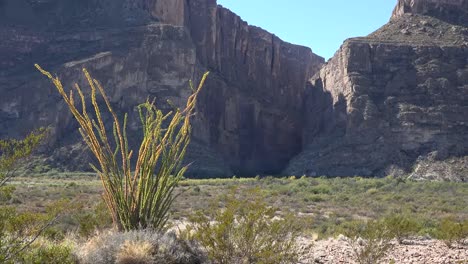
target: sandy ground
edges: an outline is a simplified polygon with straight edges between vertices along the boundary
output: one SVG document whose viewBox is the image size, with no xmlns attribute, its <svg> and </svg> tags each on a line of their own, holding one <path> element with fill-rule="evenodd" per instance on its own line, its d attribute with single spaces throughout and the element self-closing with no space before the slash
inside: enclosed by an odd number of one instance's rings
<svg viewBox="0 0 468 264">
<path fill-rule="evenodd" d="M 394 246 L 389 252 L 385 259 L 379 263 L 412 264 L 468 264 L 468 245 L 459 246 L 455 248 L 448 248 L 442 241 L 427 239 L 418 239 L 405 241 L 405 245 L 400 245 L 393 241 Z M 313 242 L 309 239 L 304 238 L 299 240 L 302 255 L 300 264 L 317 263 L 331 263 L 329 264 L 347 263 L 354 264 L 353 257 L 353 250 L 344 237 L 337 239 L 330 239 Z"/>
<path fill-rule="evenodd" d="M 468 264 L 468 243 L 452 248 L 447 247 L 442 241 L 431 239 L 418 238 L 418 239 L 405 240 L 403 245 L 398 244 L 396 240 L 391 242 L 393 246 L 386 256 L 381 262 L 374 264 L 387 264 L 391 263 L 400 264 Z M 346 237 L 341 235 L 336 239 L 331 238 L 326 240 L 313 241 L 315 239 L 308 237 L 300 237 L 297 242 L 300 249 L 301 255 L 299 264 L 355 264 L 352 247 L 350 246 Z M 173 231 L 177 232 L 186 228 L 186 221 L 176 221 Z"/>
</svg>

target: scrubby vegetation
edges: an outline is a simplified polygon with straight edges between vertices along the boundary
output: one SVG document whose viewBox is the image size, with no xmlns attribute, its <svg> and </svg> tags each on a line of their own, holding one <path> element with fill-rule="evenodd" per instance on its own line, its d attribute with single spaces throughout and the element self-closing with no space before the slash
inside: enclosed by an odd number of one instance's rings
<svg viewBox="0 0 468 264">
<path fill-rule="evenodd" d="M 348 238 L 348 242 L 352 247 L 356 262 L 360 264 L 374 264 L 379 262 L 388 252 L 392 247 L 393 234 L 384 221 L 378 220 L 371 220 L 366 222 L 357 222 L 349 223 L 349 227 L 345 233 Z"/>
<path fill-rule="evenodd" d="M 391 237 L 397 239 L 398 243 L 402 244 L 405 238 L 416 235 L 422 228 L 420 222 L 409 214 L 393 213 L 383 219 L 383 224 L 388 231 Z"/>
<path fill-rule="evenodd" d="M 13 185 L 8 185 L 8 183 L 14 176 L 15 171 L 32 153 L 38 146 L 41 141 L 45 136 L 46 130 L 42 129 L 30 133 L 25 139 L 19 140 L 14 139 L 4 140 L 0 140 L 0 236 L 0 263 L 12 263 L 22 255 L 24 251 L 31 247 L 44 230 L 53 222 L 57 215 L 57 207 L 53 210 L 49 210 L 45 213 L 20 212 L 13 206 L 5 205 L 5 201 L 10 200 L 15 189 Z"/>
<path fill-rule="evenodd" d="M 127 264 L 141 263 L 145 264 L 156 263 L 193 264 L 206 263 L 206 256 L 194 242 L 182 240 L 176 237 L 174 233 L 161 234 L 152 230 L 133 230 L 135 231 L 119 232 L 112 231 L 101 233 L 91 239 L 82 246 L 77 249 L 77 255 L 80 263 L 87 264 L 106 264 L 110 263 Z"/>
<path fill-rule="evenodd" d="M 436 232 L 436 237 L 444 241 L 448 247 L 452 247 L 458 244 L 459 245 L 464 244 L 466 238 L 468 240 L 468 219 L 461 220 L 456 218 L 452 216 L 442 219 L 439 224 L 438 228 Z"/>
<path fill-rule="evenodd" d="M 187 180 L 182 177 L 187 168 L 182 162 L 190 137 L 190 118 L 193 114 L 197 98 L 207 74 L 189 98 L 186 108 L 164 115 L 150 100 L 138 107 L 143 128 L 143 140 L 137 153 L 135 166 L 131 166 L 133 152 L 129 148 L 126 133 L 127 116 L 120 124 L 101 85 L 84 70 L 90 88 L 93 113 L 88 113 L 86 98 L 78 85 L 74 87 L 81 100 L 81 106 L 75 106 L 72 91 L 68 96 L 59 79 L 37 67 L 51 79 L 80 125 L 83 138 L 97 159 L 96 174 L 46 172 L 44 167 L 34 167 L 33 172 L 25 177 L 12 177 L 19 163 L 29 156 L 43 139 L 45 130 L 34 132 L 24 140 L 0 141 L 0 263 L 172 263 L 176 264 L 219 263 L 297 263 L 300 253 L 297 243 L 300 236 L 315 236 L 325 238 L 344 234 L 353 251 L 356 263 L 379 263 L 397 243 L 405 243 L 415 236 L 435 237 L 444 241 L 448 247 L 464 246 L 468 235 L 468 183 L 420 182 L 391 177 L 375 179 L 357 177 L 351 178 L 266 177 L 199 180 Z M 113 122 L 113 140 L 109 139 L 96 96 L 98 90 Z M 99 197 L 104 192 L 103 202 Z"/>
<path fill-rule="evenodd" d="M 186 231 L 205 248 L 212 262 L 221 264 L 236 263 L 242 264 L 257 263 L 298 263 L 298 250 L 295 242 L 300 230 L 300 226 L 296 220 L 290 213 L 278 219 L 276 214 L 277 208 L 268 206 L 262 198 L 258 189 L 252 189 L 245 192 L 238 194 L 233 190 L 230 195 L 223 197 L 220 202 L 224 204 L 223 209 L 215 204 L 208 211 L 198 213 L 190 219 L 190 223 Z"/>
<path fill-rule="evenodd" d="M 468 215 L 468 209 L 465 205 L 468 198 L 468 185 L 463 183 L 456 184 L 447 182 L 419 182 L 407 181 L 403 183 L 394 178 L 376 179 L 348 178 L 344 179 L 310 178 L 295 179 L 266 177 L 248 179 L 242 178 L 232 179 L 182 180 L 174 191 L 179 195 L 172 206 L 170 223 L 190 223 L 190 219 L 203 223 L 221 216 L 230 199 L 226 196 L 234 187 L 238 190 L 234 200 L 238 207 L 230 207 L 231 211 L 252 209 L 254 211 L 276 208 L 268 212 L 279 220 L 286 219 L 288 213 L 294 214 L 302 228 L 301 236 L 317 234 L 322 238 L 344 234 L 350 237 L 354 229 L 355 239 L 359 238 L 359 249 L 364 249 L 367 243 L 365 228 L 370 221 L 376 221 L 387 230 L 384 234 L 396 238 L 404 243 L 409 243 L 412 237 L 425 236 L 451 241 L 455 248 L 463 240 L 458 228 Z M 74 248 L 72 252 L 81 252 L 83 241 L 95 239 L 96 229 L 101 236 L 106 233 L 112 222 L 103 203 L 97 203 L 102 189 L 100 180 L 94 176 L 64 174 L 53 179 L 43 175 L 25 178 L 15 178 L 11 184 L 16 189 L 7 203 L 16 206 L 18 211 L 41 211 L 48 204 L 62 198 L 75 199 L 75 203 L 80 204 L 79 208 L 58 219 L 58 223 L 44 231 L 42 236 L 59 244 L 69 239 L 71 230 L 78 242 L 78 249 Z M 222 225 L 223 221 L 210 221 L 208 234 L 213 233 L 218 227 L 215 223 Z M 303 201 L 306 194 L 322 196 L 320 201 Z M 256 204 L 248 205 L 250 201 L 254 201 L 261 198 L 260 207 Z M 245 195 L 252 187 L 260 197 L 251 194 Z M 367 195 L 366 189 L 377 189 L 373 195 Z M 335 199 L 346 195 L 347 199 Z M 204 248 L 200 241 L 197 247 Z M 200 234 L 206 231 L 199 228 Z M 453 236 L 460 238 L 448 239 Z M 259 219 L 264 221 L 269 217 Z M 369 245 L 374 245 L 371 240 Z"/>
</svg>

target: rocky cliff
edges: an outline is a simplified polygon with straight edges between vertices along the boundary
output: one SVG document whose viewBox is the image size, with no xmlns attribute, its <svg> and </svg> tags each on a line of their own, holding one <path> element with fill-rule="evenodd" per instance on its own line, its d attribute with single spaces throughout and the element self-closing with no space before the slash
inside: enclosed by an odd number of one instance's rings
<svg viewBox="0 0 468 264">
<path fill-rule="evenodd" d="M 182 105 L 189 93 L 188 81 L 197 79 L 207 70 L 212 72 L 201 96 L 193 126 L 194 132 L 186 162 L 194 162 L 188 175 L 201 177 L 282 173 L 298 175 L 360 176 L 409 175 L 417 180 L 422 178 L 467 181 L 468 169 L 468 0 L 399 0 L 388 24 L 366 37 L 349 39 L 323 68 L 323 59 L 306 48 L 290 44 L 259 28 L 250 26 L 237 15 L 209 0 L 0 0 L 0 138 L 22 136 L 37 126 L 51 126 L 51 134 L 42 151 L 45 157 L 42 161 L 51 166 L 73 170 L 87 170 L 90 157 L 77 132 L 77 125 L 50 83 L 32 67 L 36 62 L 60 76 L 67 85 L 76 82 L 85 85 L 80 68 L 87 67 L 95 77 L 103 82 L 118 114 L 130 113 L 130 144 L 135 146 L 140 136 L 135 107 L 149 97 L 156 97 L 158 106 L 169 110 L 166 99 Z"/>
<path fill-rule="evenodd" d="M 464 0 L 399 0 L 396 7 L 393 12 L 392 19 L 396 19 L 406 14 L 414 14 L 430 16 L 451 23 L 467 25 L 468 21 L 468 1 Z"/>
<path fill-rule="evenodd" d="M 131 144 L 135 145 L 140 135 L 134 107 L 149 97 L 155 97 L 160 107 L 169 109 L 166 98 L 180 105 L 189 94 L 188 80 L 196 80 L 209 69 L 212 73 L 200 99 L 198 113 L 194 121 L 194 135 L 186 161 L 194 162 L 190 174 L 194 176 L 230 176 L 234 173 L 248 175 L 280 172 L 290 159 L 302 150 L 302 101 L 307 80 L 318 71 L 324 59 L 312 53 L 310 49 L 290 44 L 263 30 L 249 25 L 230 11 L 216 4 L 216 0 L 59 0 L 0 0 L 0 134 L 0 138 L 21 136 L 37 126 L 51 126 L 51 134 L 42 151 L 49 165 L 74 170 L 87 170 L 90 159 L 77 131 L 77 125 L 50 83 L 32 67 L 35 62 L 59 75 L 65 84 L 76 82 L 85 85 L 80 68 L 87 67 L 94 77 L 102 81 L 118 114 L 130 113 Z"/>
<path fill-rule="evenodd" d="M 413 178 L 449 179 L 468 181 L 468 54 L 467 1 L 400 0 L 389 23 L 367 37 L 348 39 L 336 54 L 310 82 L 305 101 L 307 113 L 305 117 L 306 129 L 304 133 L 305 151 L 292 160 L 286 172 L 296 174 L 345 176 L 350 175 L 372 176 L 410 173 Z"/>
</svg>

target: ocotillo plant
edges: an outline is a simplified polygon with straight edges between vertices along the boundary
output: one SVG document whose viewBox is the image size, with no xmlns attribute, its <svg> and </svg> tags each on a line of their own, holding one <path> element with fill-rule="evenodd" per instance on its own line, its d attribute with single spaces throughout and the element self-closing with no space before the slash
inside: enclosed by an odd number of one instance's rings
<svg viewBox="0 0 468 264">
<path fill-rule="evenodd" d="M 168 219 L 168 212 L 175 198 L 174 189 L 188 167 L 182 165 L 183 158 L 190 140 L 191 129 L 190 120 L 195 108 L 197 98 L 209 73 L 205 73 L 199 85 L 196 89 L 191 85 L 193 92 L 188 99 L 185 109 L 177 109 L 167 114 L 158 109 L 153 102 L 148 101 L 138 106 L 143 132 L 143 138 L 139 148 L 134 169 L 131 165 L 131 159 L 133 151 L 129 149 L 126 129 L 127 123 L 127 114 L 121 124 L 103 88 L 99 82 L 91 77 L 87 70 L 83 70 L 91 90 L 91 103 L 94 109 L 94 118 L 88 113 L 85 97 L 79 85 L 75 83 L 74 87 L 81 100 L 81 111 L 75 104 L 73 89 L 67 95 L 59 78 L 44 70 L 37 63 L 35 67 L 51 80 L 61 95 L 79 124 L 82 137 L 97 159 L 99 165 L 93 167 L 100 177 L 104 188 L 103 197 L 112 216 L 115 227 L 119 230 L 129 230 L 145 228 L 163 229 Z M 113 121 L 113 134 L 115 149 L 111 144 L 96 97 L 96 89 L 104 101 Z"/>
</svg>

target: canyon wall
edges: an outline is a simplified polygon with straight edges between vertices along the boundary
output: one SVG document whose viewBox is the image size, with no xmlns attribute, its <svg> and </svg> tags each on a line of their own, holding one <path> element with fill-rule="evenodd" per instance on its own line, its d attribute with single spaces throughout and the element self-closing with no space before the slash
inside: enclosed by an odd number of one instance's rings
<svg viewBox="0 0 468 264">
<path fill-rule="evenodd" d="M 198 80 L 205 71 L 211 72 L 200 98 L 193 122 L 193 137 L 185 162 L 193 162 L 188 177 L 217 177 L 237 175 L 278 174 L 320 176 L 365 176 L 408 175 L 415 179 L 468 181 L 468 55 L 467 0 L 399 0 L 389 22 L 368 36 L 348 39 L 327 63 L 308 48 L 291 44 L 260 28 L 249 25 L 238 16 L 212 0 L 0 0 L 0 138 L 23 136 L 36 127 L 49 125 L 51 132 L 41 151 L 42 155 L 38 162 L 56 168 L 68 170 L 88 170 L 92 160 L 77 131 L 77 124 L 48 80 L 33 68 L 33 63 L 37 63 L 57 74 L 69 88 L 74 81 L 85 87 L 81 68 L 86 67 L 104 85 L 118 114 L 130 113 L 130 144 L 135 148 L 141 136 L 139 120 L 135 108 L 148 97 L 155 98 L 158 106 L 166 111 L 170 110 L 167 99 L 181 106 L 190 93 L 189 80 Z"/>
<path fill-rule="evenodd" d="M 19 137 L 38 126 L 51 126 L 51 134 L 42 150 L 45 157 L 43 161 L 50 166 L 73 170 L 87 170 L 90 157 L 77 132 L 77 125 L 50 83 L 34 69 L 33 64 L 37 63 L 57 74 L 69 88 L 74 81 L 85 87 L 81 67 L 87 67 L 95 78 L 103 82 L 118 114 L 130 113 L 130 126 L 131 144 L 135 146 L 140 136 L 135 107 L 149 97 L 155 97 L 160 107 L 169 111 L 168 98 L 180 106 L 190 93 L 188 83 L 190 79 L 197 81 L 204 72 L 209 70 L 211 74 L 201 96 L 193 126 L 194 134 L 186 162 L 194 162 L 189 174 L 198 177 L 244 175 L 280 172 L 292 157 L 302 151 L 302 100 L 307 80 L 316 73 L 324 61 L 307 48 L 290 44 L 259 28 L 250 26 L 239 17 L 211 0 L 174 1 L 170 0 L 127 0 L 45 1 L 1 0 L 0 5 L 0 33 L 0 53 L 2 57 L 0 64 L 0 137 Z"/>
<path fill-rule="evenodd" d="M 440 19 L 446 13 L 451 13 L 452 8 L 459 9 L 459 14 L 466 13 L 466 1 L 405 1 L 401 0 L 389 23 L 367 37 L 350 39 L 346 41 L 337 53 L 310 82 L 306 103 L 313 113 L 318 95 L 332 103 L 322 109 L 323 113 L 318 120 L 310 114 L 305 116 L 306 127 L 304 152 L 292 160 L 286 172 L 292 174 L 346 176 L 352 175 L 377 176 L 410 174 L 412 178 L 467 180 L 468 166 L 467 160 L 468 148 L 468 42 L 466 26 Z M 451 17 L 459 22 L 458 17 Z M 427 14 L 442 14 L 434 16 Z"/>
</svg>

